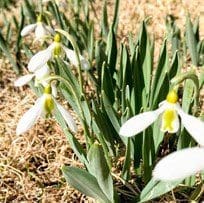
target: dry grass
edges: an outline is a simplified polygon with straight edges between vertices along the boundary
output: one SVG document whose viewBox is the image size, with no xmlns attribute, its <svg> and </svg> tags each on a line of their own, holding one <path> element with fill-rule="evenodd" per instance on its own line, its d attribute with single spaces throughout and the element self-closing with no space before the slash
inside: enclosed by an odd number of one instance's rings
<svg viewBox="0 0 204 203">
<path fill-rule="evenodd" d="M 20 88 L 14 88 L 13 83 L 16 79 L 16 75 L 14 74 L 10 65 L 5 59 L 1 59 L 0 62 L 0 142 L 0 202 L 82 202 L 91 202 L 92 200 L 87 198 L 67 185 L 62 177 L 60 169 L 63 164 L 81 166 L 77 160 L 59 127 L 54 120 L 46 120 L 41 119 L 29 132 L 20 136 L 16 136 L 15 132 L 16 124 L 24 112 L 31 107 L 35 100 L 35 96 L 30 89 L 26 87 Z M 199 0 L 193 1 L 170 0 L 170 1 L 159 0 L 155 1 L 151 0 L 147 1 L 141 0 L 121 0 L 119 26 L 119 32 L 118 36 L 121 40 L 125 40 L 129 31 L 137 34 L 141 21 L 146 16 L 151 16 L 148 28 L 150 32 L 154 33 L 158 45 L 161 44 L 161 40 L 165 34 L 165 20 L 166 14 L 172 14 L 178 18 L 178 25 L 182 28 L 185 21 L 185 13 L 188 9 L 192 16 L 198 15 L 203 9 Z M 102 5 L 100 0 L 96 0 L 94 6 L 97 11 L 98 20 L 100 18 Z M 109 9 L 109 16 L 112 16 L 113 10 L 113 1 L 108 1 Z M 83 142 L 79 134 L 78 138 Z M 156 46 L 158 51 L 159 46 Z"/>
</svg>

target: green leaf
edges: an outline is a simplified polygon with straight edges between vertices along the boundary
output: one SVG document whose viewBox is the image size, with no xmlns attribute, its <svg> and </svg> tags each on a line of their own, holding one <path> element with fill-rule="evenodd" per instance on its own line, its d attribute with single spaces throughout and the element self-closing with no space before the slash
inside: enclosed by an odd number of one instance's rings
<svg viewBox="0 0 204 203">
<path fill-rule="evenodd" d="M 192 106 L 193 99 L 192 101 L 194 90 L 194 83 L 190 80 L 186 80 L 185 82 L 183 95 L 182 100 L 182 107 L 183 111 L 187 113 L 190 112 L 190 109 Z M 192 140 L 191 136 L 189 134 L 184 128 L 183 126 L 182 126 L 180 134 L 178 141 L 178 143 L 177 148 L 180 149 L 184 148 L 189 147 L 189 145 Z"/>
<path fill-rule="evenodd" d="M 196 37 L 193 30 L 193 26 L 191 21 L 189 15 L 187 15 L 186 20 L 186 42 L 189 49 L 190 54 L 192 62 L 196 67 L 198 65 L 198 61 L 197 44 Z"/>
<path fill-rule="evenodd" d="M 106 113 L 104 109 L 102 110 L 96 102 L 93 102 L 93 109 L 94 119 L 97 126 L 100 131 L 99 131 L 100 133 L 99 134 L 97 133 L 99 136 L 102 135 L 105 142 L 109 150 L 109 153 L 113 155 L 115 154 L 115 147 L 114 143 L 116 139 L 115 134 L 116 134 L 115 130 L 111 124 Z"/>
<path fill-rule="evenodd" d="M 114 15 L 112 25 L 115 32 L 116 33 L 117 33 L 117 29 L 119 14 L 119 10 L 120 0 L 115 0 L 114 13 Z"/>
<path fill-rule="evenodd" d="M 113 181 L 111 175 L 111 173 L 106 160 L 104 156 L 104 153 L 102 148 L 100 144 L 94 143 L 90 148 L 90 149 L 87 155 L 88 160 L 90 164 L 89 165 L 89 172 L 93 175 L 94 175 L 97 180 L 99 185 L 103 192 L 108 198 L 112 203 L 114 198 Z"/>
<path fill-rule="evenodd" d="M 101 91 L 104 91 L 106 94 L 108 98 L 112 105 L 114 102 L 114 92 L 113 92 L 114 90 L 112 78 L 109 70 L 106 66 L 105 62 L 102 67 L 102 71 L 101 80 L 102 84 L 101 85 Z"/>
<path fill-rule="evenodd" d="M 134 92 L 135 104 L 135 109 L 132 111 L 136 114 L 140 112 L 142 105 L 144 108 L 143 103 L 143 98 L 142 94 L 145 87 L 143 73 L 142 69 L 140 65 L 140 58 L 139 47 L 136 47 L 134 54 L 132 58 L 132 63 L 133 81 Z"/>
<path fill-rule="evenodd" d="M 117 133 L 118 131 L 119 133 L 120 126 L 117 116 L 117 114 L 114 109 L 112 105 L 109 100 L 104 91 L 102 91 L 102 96 L 103 102 L 105 109 L 106 112 L 113 126 Z"/>
<path fill-rule="evenodd" d="M 13 57 L 10 51 L 8 44 L 8 42 L 6 42 L 1 32 L 0 33 L 0 48 L 5 55 L 8 59 L 12 65 L 14 69 L 14 70 L 17 74 L 19 73 L 19 69 L 14 58 Z"/>
<path fill-rule="evenodd" d="M 69 130 L 66 123 L 59 110 L 56 107 L 55 112 L 55 117 L 57 121 L 60 125 L 67 138 L 70 145 L 72 149 L 79 159 L 80 161 L 86 165 L 88 164 L 86 157 L 86 154 L 82 146 L 78 141 L 72 134 Z"/>
<path fill-rule="evenodd" d="M 152 75 L 153 63 L 153 54 L 151 45 L 150 40 L 147 33 L 145 21 L 144 23 L 143 21 L 141 31 L 139 39 L 139 43 L 140 59 L 140 63 L 142 67 L 143 77 L 144 78 L 146 94 L 149 94 L 150 90 L 150 84 Z"/>
<path fill-rule="evenodd" d="M 172 62 L 169 73 L 169 77 L 170 81 L 173 77 L 175 77 L 178 72 L 180 71 L 180 67 L 179 56 L 178 52 L 176 51 L 173 57 Z"/>
<path fill-rule="evenodd" d="M 111 203 L 104 193 L 102 191 L 98 183 L 96 178 L 85 170 L 74 167 L 71 167 L 63 166 L 62 169 L 63 174 L 66 180 L 70 185 L 78 190 L 82 193 L 88 196 L 100 201 L 104 203 Z"/>
<path fill-rule="evenodd" d="M 108 1 L 104 0 L 103 9 L 102 17 L 101 28 L 101 32 L 103 36 L 107 36 L 108 34 L 108 27 L 109 29 L 108 21 L 107 6 L 107 2 Z"/>
<path fill-rule="evenodd" d="M 155 149 L 153 137 L 152 127 L 148 127 L 143 133 L 143 143 L 142 148 L 143 166 L 144 173 L 143 177 L 146 184 L 150 179 L 152 174 L 152 169 L 155 158 Z"/>
<path fill-rule="evenodd" d="M 164 194 L 170 191 L 175 188 L 178 184 L 182 182 L 183 181 L 167 182 L 157 181 L 153 179 L 152 178 L 143 190 L 140 196 L 140 201 L 141 203 L 144 202 L 151 200 Z"/>
<path fill-rule="evenodd" d="M 169 59 L 167 49 L 167 43 L 165 39 L 163 46 L 162 47 L 162 48 L 158 64 L 155 75 L 153 81 L 151 96 L 151 109 L 153 109 L 157 108 L 159 102 L 160 102 L 165 99 L 167 92 L 168 94 L 169 88 L 168 72 L 169 70 Z"/>
<path fill-rule="evenodd" d="M 88 43 L 88 49 L 87 47 L 89 56 L 90 61 L 93 61 L 94 53 L 94 25 L 92 22 L 89 28 L 88 35 L 88 40 L 87 45 Z"/>
<path fill-rule="evenodd" d="M 131 159 L 131 141 L 129 137 L 128 140 L 126 148 L 125 160 L 122 171 L 122 176 L 124 180 L 128 181 L 130 179 L 130 175 Z"/>
<path fill-rule="evenodd" d="M 116 67 L 117 53 L 117 45 L 116 36 L 113 28 L 111 25 L 108 35 L 106 51 L 107 59 L 108 57 L 107 65 L 111 75 L 112 77 L 115 71 L 116 71 Z"/>
<path fill-rule="evenodd" d="M 31 19 L 31 22 L 36 22 L 36 17 L 34 9 L 34 6 L 28 1 L 30 0 L 24 0 L 24 7 L 26 12 L 25 16 L 29 16 L 29 19 Z"/>
</svg>

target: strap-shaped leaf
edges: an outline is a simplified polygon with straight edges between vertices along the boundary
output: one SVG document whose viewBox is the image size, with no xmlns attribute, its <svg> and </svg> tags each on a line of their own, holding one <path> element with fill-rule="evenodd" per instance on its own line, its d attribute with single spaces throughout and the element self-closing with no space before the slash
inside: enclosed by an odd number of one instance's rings
<svg viewBox="0 0 204 203">
<path fill-rule="evenodd" d="M 112 105 L 114 102 L 114 94 L 113 79 L 111 76 L 110 71 L 111 70 L 107 68 L 105 62 L 102 67 L 102 71 L 101 80 L 102 84 L 101 85 L 101 91 L 104 91 L 106 94 L 108 98 Z"/>
<path fill-rule="evenodd" d="M 114 26 L 111 26 L 109 32 L 107 41 L 106 54 L 108 59 L 107 61 L 107 65 L 111 75 L 112 76 L 116 70 L 116 66 L 117 54 L 117 43 L 115 33 L 113 27 Z"/>
<path fill-rule="evenodd" d="M 0 48 L 5 55 L 13 66 L 14 69 L 17 74 L 19 73 L 19 69 L 17 65 L 15 60 L 10 52 L 8 44 L 4 38 L 1 32 L 0 33 Z"/>
<path fill-rule="evenodd" d="M 105 109 L 106 112 L 113 126 L 117 133 L 118 131 L 119 133 L 120 126 L 117 116 L 117 114 L 114 109 L 112 105 L 109 100 L 104 91 L 102 91 L 102 96 L 103 102 Z"/>
<path fill-rule="evenodd" d="M 24 0 L 24 6 L 26 13 L 25 15 L 28 15 L 30 20 L 32 21 L 30 22 L 34 22 L 32 23 L 36 22 L 36 17 L 34 9 L 34 5 L 31 4 L 29 0 Z"/>
<path fill-rule="evenodd" d="M 189 49 L 190 54 L 192 62 L 196 67 L 198 64 L 198 59 L 197 46 L 196 35 L 194 34 L 192 22 L 191 21 L 189 15 L 187 15 L 186 20 L 186 42 Z"/>
<path fill-rule="evenodd" d="M 156 181 L 153 179 L 152 178 L 143 190 L 140 196 L 140 202 L 145 202 L 151 200 L 164 194 L 170 191 L 178 185 L 181 181 L 169 182 Z"/>
<path fill-rule="evenodd" d="M 168 93 L 169 88 L 168 85 L 168 79 L 169 63 L 169 59 L 167 49 L 167 44 L 166 40 L 165 40 L 162 47 L 160 56 L 158 64 L 155 75 L 153 81 L 151 95 L 151 108 L 153 109 L 157 108 L 158 103 L 165 99 L 165 94 L 161 94 L 161 91 Z"/>
<path fill-rule="evenodd" d="M 145 22 L 143 22 L 142 25 L 140 34 L 139 38 L 139 42 L 140 60 L 140 64 L 142 69 L 144 81 L 145 82 L 145 86 L 146 94 L 149 94 L 150 90 L 150 84 L 152 75 L 153 63 L 153 55 L 151 43 L 148 35 Z"/>
<path fill-rule="evenodd" d="M 108 27 L 109 29 L 108 21 L 107 6 L 107 2 L 108 1 L 104 0 L 103 9 L 102 17 L 101 28 L 101 33 L 103 36 L 107 36 L 108 34 Z"/>
<path fill-rule="evenodd" d="M 74 167 L 70 167 L 64 166 L 62 169 L 63 174 L 66 180 L 70 185 L 78 190 L 82 193 L 88 196 L 100 201 L 104 203 L 110 203 L 109 199 L 106 196 L 102 191 L 95 177 L 86 171 L 85 170 Z"/>
<path fill-rule="evenodd" d="M 91 147 L 87 155 L 88 160 L 90 164 L 89 165 L 89 170 L 92 175 L 94 175 L 97 180 L 99 185 L 103 192 L 108 198 L 112 203 L 114 198 L 113 181 L 111 175 L 111 173 L 105 157 L 104 154 L 102 147 L 102 146 L 96 143 L 94 143 Z"/>
<path fill-rule="evenodd" d="M 123 179 L 125 179 L 127 182 L 130 178 L 130 174 L 131 158 L 131 141 L 130 139 L 132 138 L 128 138 L 128 140 L 126 148 L 125 160 L 122 171 L 122 175 Z"/>
<path fill-rule="evenodd" d="M 134 56 L 133 54 L 132 60 L 132 64 L 133 80 L 135 104 L 135 108 L 134 110 L 135 114 L 139 113 L 143 102 L 143 98 L 142 95 L 145 88 L 144 78 L 143 76 L 143 72 L 140 65 L 140 58 L 139 47 L 138 45 L 135 49 Z"/>
<path fill-rule="evenodd" d="M 58 109 L 56 109 L 55 116 L 56 119 L 60 125 L 68 140 L 68 141 L 74 152 L 80 160 L 83 163 L 87 165 L 86 153 L 85 152 L 83 148 L 76 138 L 70 133 L 72 132 L 69 132 L 66 124 L 61 114 Z"/>
<path fill-rule="evenodd" d="M 169 71 L 169 77 L 170 81 L 173 77 L 177 76 L 176 75 L 180 70 L 180 64 L 178 51 L 176 51 L 173 57 L 170 70 Z"/>
</svg>

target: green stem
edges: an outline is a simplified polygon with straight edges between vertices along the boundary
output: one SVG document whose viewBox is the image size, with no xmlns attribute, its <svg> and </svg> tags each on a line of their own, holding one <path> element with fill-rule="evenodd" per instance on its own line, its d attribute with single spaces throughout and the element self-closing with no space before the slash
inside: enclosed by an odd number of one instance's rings
<svg viewBox="0 0 204 203">
<path fill-rule="evenodd" d="M 42 0 L 39 0 L 39 10 L 41 17 L 43 13 L 43 7 Z"/>
<path fill-rule="evenodd" d="M 64 35 L 71 43 L 73 47 L 77 58 L 78 64 L 77 68 L 78 68 L 79 79 L 80 87 L 82 89 L 80 89 L 83 95 L 84 95 L 83 87 L 83 83 L 82 70 L 81 63 L 79 55 L 80 51 L 79 53 L 79 49 L 74 39 L 70 34 L 65 31 L 60 29 L 56 29 L 56 31 Z"/>
<path fill-rule="evenodd" d="M 176 77 L 171 80 L 172 86 L 179 86 L 177 85 L 188 79 L 192 80 L 193 84 L 194 82 L 195 90 L 194 97 L 195 103 L 194 105 L 195 109 L 197 109 L 196 107 L 200 106 L 199 105 L 199 80 L 194 70 L 191 70 L 191 71 L 184 73 Z"/>
</svg>

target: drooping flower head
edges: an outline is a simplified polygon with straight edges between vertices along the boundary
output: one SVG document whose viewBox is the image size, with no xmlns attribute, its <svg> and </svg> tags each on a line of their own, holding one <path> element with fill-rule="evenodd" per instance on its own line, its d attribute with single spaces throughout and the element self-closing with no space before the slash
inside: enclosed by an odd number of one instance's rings
<svg viewBox="0 0 204 203">
<path fill-rule="evenodd" d="M 22 117 L 18 123 L 16 131 L 17 135 L 19 135 L 29 130 L 35 123 L 40 117 L 48 118 L 56 114 L 58 109 L 58 111 L 59 111 L 66 122 L 71 131 L 76 132 L 77 130 L 76 124 L 75 123 L 70 113 L 55 100 L 52 94 L 52 89 L 50 85 L 48 85 L 44 88 L 44 92 L 42 96 L 36 100 L 36 101 L 33 107 L 30 108 Z"/>
<path fill-rule="evenodd" d="M 122 126 L 119 133 L 120 135 L 128 137 L 133 136 L 141 132 L 147 128 L 149 126 L 156 120 L 161 116 L 162 117 L 161 126 L 161 131 L 171 133 L 175 133 L 179 130 L 180 124 L 180 122 L 178 116 L 179 115 L 181 119 L 181 123 L 183 124 L 186 129 L 192 136 L 200 145 L 204 146 L 204 134 L 203 136 L 204 128 L 204 122 L 197 118 L 193 116 L 187 114 L 183 111 L 178 102 L 178 96 L 175 90 L 171 90 L 168 94 L 165 101 L 161 102 L 158 109 L 151 111 L 142 113 L 135 116 L 126 121 Z"/>
<path fill-rule="evenodd" d="M 48 85 L 48 81 L 46 81 L 46 79 L 50 74 L 50 69 L 48 65 L 46 63 L 45 65 L 38 69 L 34 72 L 23 76 L 17 79 L 14 84 L 16 86 L 22 86 L 26 84 L 32 80 L 34 77 L 35 79 L 35 85 L 37 86 L 39 84 L 43 84 L 41 85 L 46 86 Z"/>
<path fill-rule="evenodd" d="M 32 57 L 28 65 L 28 70 L 32 72 L 33 72 L 40 68 L 49 60 L 53 57 L 61 57 L 63 53 L 64 52 L 69 60 L 69 62 L 75 66 L 77 66 L 79 65 L 75 51 L 69 49 L 63 45 L 61 41 L 61 37 L 59 33 L 58 33 L 54 36 L 54 40 L 52 44 L 46 49 L 39 52 Z M 82 56 L 80 54 L 79 58 L 83 69 L 85 70 L 89 69 L 89 64 L 87 60 Z"/>
<path fill-rule="evenodd" d="M 23 37 L 34 31 L 35 35 L 35 41 L 42 41 L 42 43 L 44 39 L 49 35 L 54 33 L 54 31 L 51 27 L 47 25 L 42 22 L 42 15 L 39 15 L 37 18 L 37 22 L 33 24 L 30 24 L 24 27 L 21 32 L 21 36 L 23 36 Z"/>
</svg>

